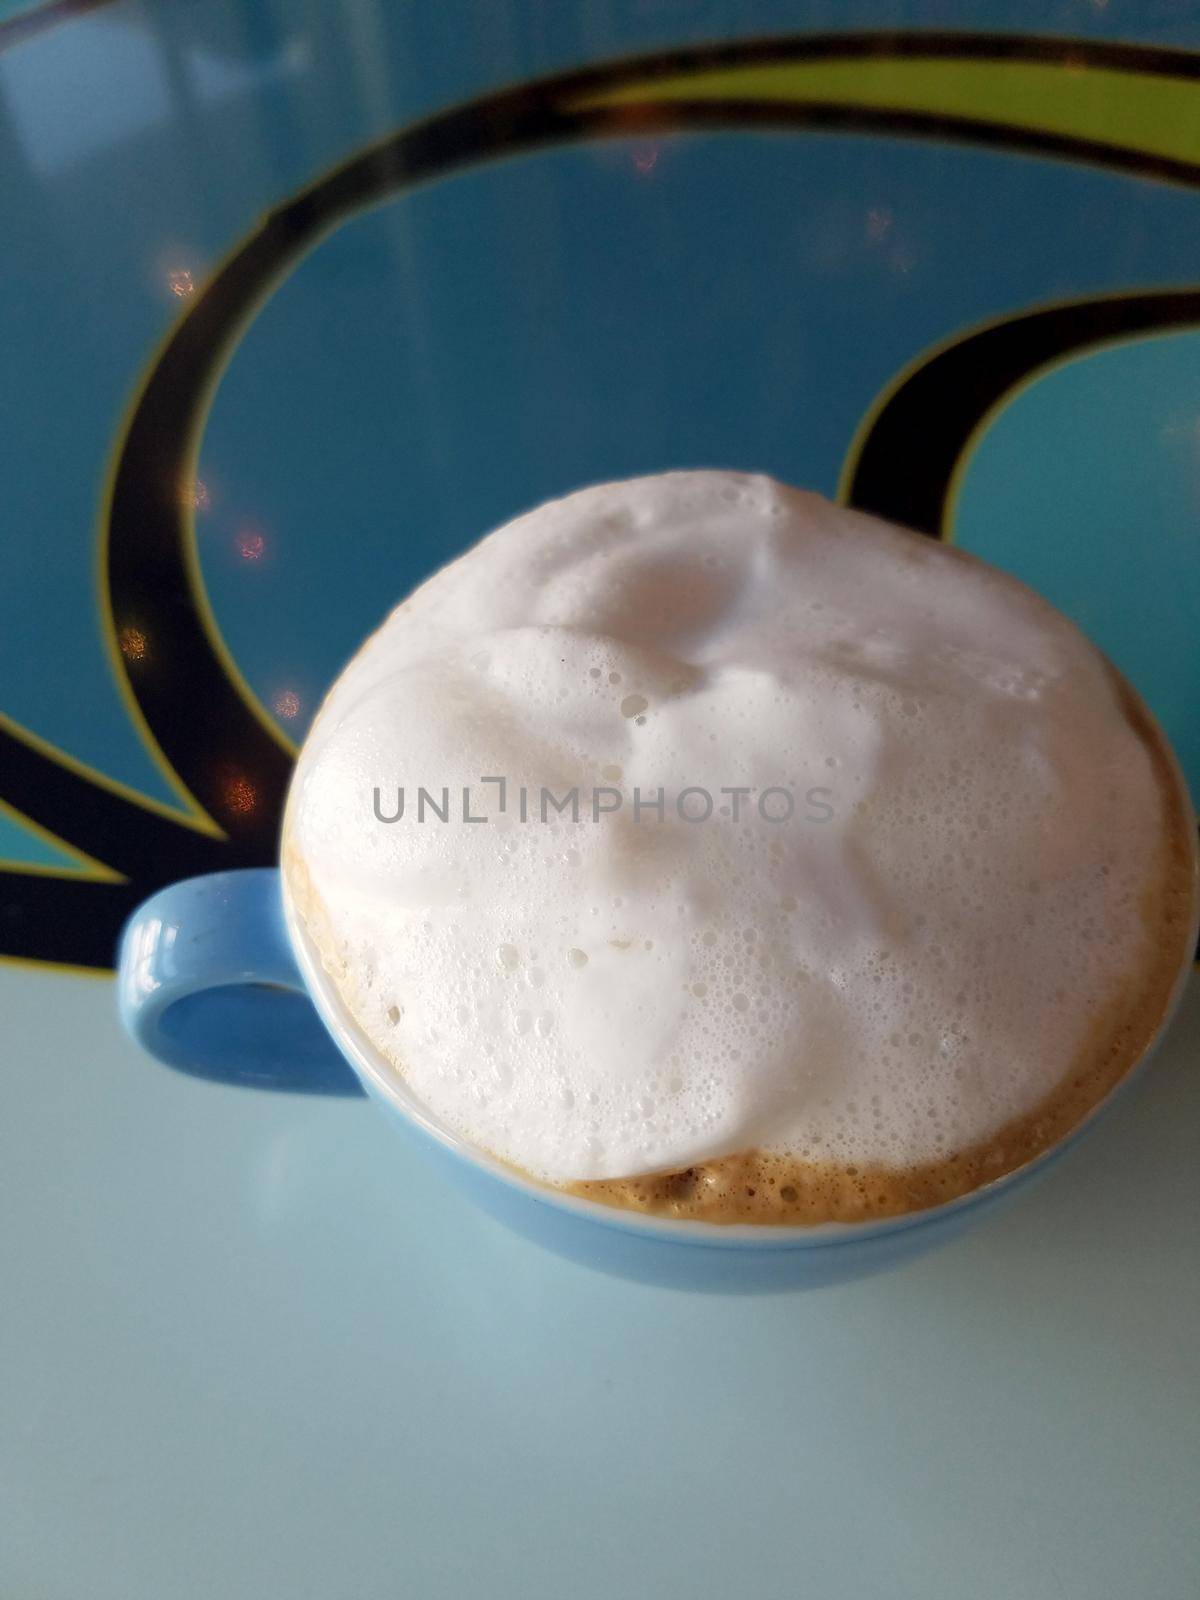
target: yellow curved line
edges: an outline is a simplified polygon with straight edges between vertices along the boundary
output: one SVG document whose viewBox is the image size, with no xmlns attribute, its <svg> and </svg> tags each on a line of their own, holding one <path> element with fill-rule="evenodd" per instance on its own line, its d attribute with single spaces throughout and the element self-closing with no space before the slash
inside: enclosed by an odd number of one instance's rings
<svg viewBox="0 0 1200 1600">
<path fill-rule="evenodd" d="M 57 975 L 110 980 L 115 978 L 114 968 L 89 967 L 45 958 L 25 956 L 16 956 L 0 953 L 0 967 L 38 968 Z"/>
<path fill-rule="evenodd" d="M 1069 54 L 1054 62 L 941 56 L 852 56 L 726 66 L 666 77 L 652 77 L 587 92 L 566 101 L 572 109 L 599 109 L 677 101 L 744 102 L 847 105 L 867 109 L 957 119 L 1087 141 L 1112 149 L 1183 162 L 1200 163 L 1200 83 L 1190 79 L 1071 60 Z M 1073 41 L 1062 39 L 1065 54 Z"/>
<path fill-rule="evenodd" d="M 106 790 L 122 800 L 153 812 L 167 820 L 203 833 L 209 833 L 210 829 L 194 823 L 191 818 L 164 802 L 148 796 L 118 780 L 112 778 L 57 747 L 22 725 L 5 713 L 0 712 L 0 727 L 9 735 L 58 765 L 95 786 Z"/>
<path fill-rule="evenodd" d="M 35 820 L 0 798 L 0 812 L 47 845 L 71 856 L 80 864 L 76 867 L 42 863 L 32 863 L 0 859 L 0 870 L 29 876 L 61 878 L 83 881 L 121 883 L 129 881 L 126 877 L 49 830 Z"/>
</svg>

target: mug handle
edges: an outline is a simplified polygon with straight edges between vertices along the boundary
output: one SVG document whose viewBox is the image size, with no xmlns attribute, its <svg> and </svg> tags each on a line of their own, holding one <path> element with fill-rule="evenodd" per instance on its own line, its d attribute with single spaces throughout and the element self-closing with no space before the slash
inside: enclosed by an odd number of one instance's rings
<svg viewBox="0 0 1200 1600">
<path fill-rule="evenodd" d="M 136 910 L 122 933 L 118 963 L 118 1009 L 125 1028 L 150 1055 L 189 1074 L 226 1083 L 329 1095 L 362 1095 L 364 1090 L 313 1008 L 294 957 L 284 921 L 280 877 L 277 867 L 226 871 L 180 881 L 156 893 Z"/>
</svg>

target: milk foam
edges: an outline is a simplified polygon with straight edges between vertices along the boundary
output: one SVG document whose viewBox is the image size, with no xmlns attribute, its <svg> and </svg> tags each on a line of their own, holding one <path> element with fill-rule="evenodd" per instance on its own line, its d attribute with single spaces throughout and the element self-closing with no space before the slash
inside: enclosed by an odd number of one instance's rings
<svg viewBox="0 0 1200 1600">
<path fill-rule="evenodd" d="M 1029 590 L 961 553 L 760 477 L 694 471 L 589 488 L 510 522 L 420 587 L 364 646 L 331 691 L 300 756 L 286 818 L 287 852 L 302 861 L 320 917 L 310 921 L 363 1027 L 433 1114 L 474 1143 L 552 1183 L 666 1171 L 755 1147 L 818 1160 L 905 1168 L 977 1143 L 1039 1103 L 1071 1069 L 1094 1012 L 1147 953 L 1138 900 L 1160 869 L 1163 799 L 1147 750 L 1122 709 L 1101 658 L 1075 628 Z M 540 788 L 581 790 L 582 817 L 535 821 Z M 682 787 L 706 787 L 726 814 L 689 824 L 671 804 Z M 417 786 L 451 793 L 450 821 L 415 821 Z M 766 821 L 755 796 L 781 786 L 796 795 L 790 822 Z M 665 819 L 632 817 L 633 788 L 666 791 Z M 591 821 L 587 797 L 600 785 L 625 794 L 622 811 Z M 464 823 L 459 796 L 465 785 L 486 824 Z M 507 814 L 480 778 L 507 778 Z M 754 790 L 735 821 L 725 787 Z M 518 786 L 529 787 L 529 822 L 517 818 Z M 392 810 L 403 785 L 405 818 L 382 824 Z M 804 797 L 819 787 L 831 820 Z"/>
</svg>

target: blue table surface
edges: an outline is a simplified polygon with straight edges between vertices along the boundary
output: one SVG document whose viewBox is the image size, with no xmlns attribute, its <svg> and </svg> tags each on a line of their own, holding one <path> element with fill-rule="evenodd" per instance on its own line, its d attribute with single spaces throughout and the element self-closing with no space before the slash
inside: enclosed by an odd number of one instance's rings
<svg viewBox="0 0 1200 1600">
<path fill-rule="evenodd" d="M 526 1596 L 802 1594 L 1050 1600 L 1186 1600 L 1200 1581 L 1196 1528 L 1200 1297 L 1195 1132 L 1200 1111 L 1200 982 L 1145 1079 L 1039 1187 L 977 1233 L 895 1273 L 841 1288 L 747 1299 L 672 1294 L 603 1277 L 523 1242 L 443 1185 L 371 1107 L 219 1088 L 170 1073 L 138 1055 L 116 1030 L 110 983 L 0 972 L 0 1007 L 8 1023 L 0 1160 L 4 1221 L 0 1236 L 0 1500 L 5 1528 L 0 1593 L 67 1600 L 408 1594 Z"/>
</svg>

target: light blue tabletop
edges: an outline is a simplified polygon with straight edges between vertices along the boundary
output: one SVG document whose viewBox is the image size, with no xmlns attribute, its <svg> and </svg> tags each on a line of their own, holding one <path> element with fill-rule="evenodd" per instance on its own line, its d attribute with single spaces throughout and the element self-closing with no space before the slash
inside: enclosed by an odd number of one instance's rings
<svg viewBox="0 0 1200 1600">
<path fill-rule="evenodd" d="M 229 1090 L 175 1075 L 138 1056 L 116 1031 L 110 983 L 0 973 L 0 1007 L 8 1026 L 1 1136 L 0 1324 L 0 1593 L 65 1600 L 488 1594 L 495 1597 L 794 1594 L 998 1600 L 1187 1600 L 1200 1582 L 1196 1418 L 1200 1392 L 1200 1251 L 1197 1247 L 1200 989 L 1195 983 L 1156 1065 L 1090 1137 L 1011 1211 L 928 1259 L 854 1286 L 760 1298 L 696 1297 L 627 1284 L 567 1263 L 511 1235 L 432 1175 L 372 1107 Z"/>
<path fill-rule="evenodd" d="M 685 465 L 762 469 L 956 540 L 1034 583 L 1097 638 L 1159 715 L 1200 793 L 1200 383 L 1200 25 L 1194 7 L 1144 0 L 963 0 L 622 0 L 573 6 L 554 0 L 114 0 L 0 6 L 0 1600 L 601 1599 L 824 1595 L 854 1600 L 1191 1600 L 1200 1590 L 1199 986 L 1196 979 L 1156 1066 L 1089 1139 L 1008 1213 L 929 1259 L 848 1288 L 743 1300 L 671 1294 L 602 1277 L 525 1244 L 446 1187 L 369 1107 L 220 1088 L 158 1068 L 118 1033 L 108 968 L 128 909 L 172 878 L 270 859 L 290 753 L 338 666 L 403 592 L 493 524 L 585 481 Z"/>
</svg>

